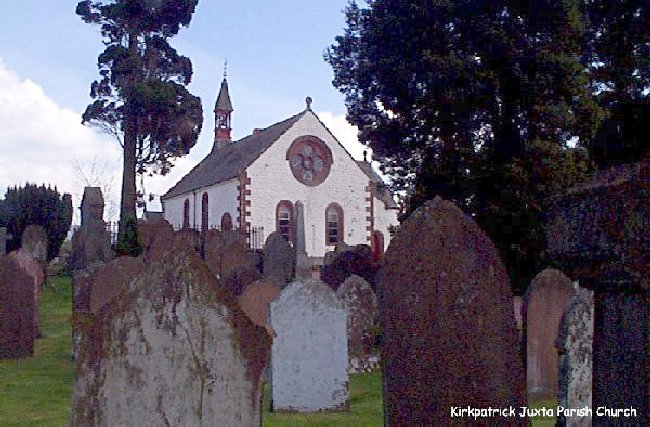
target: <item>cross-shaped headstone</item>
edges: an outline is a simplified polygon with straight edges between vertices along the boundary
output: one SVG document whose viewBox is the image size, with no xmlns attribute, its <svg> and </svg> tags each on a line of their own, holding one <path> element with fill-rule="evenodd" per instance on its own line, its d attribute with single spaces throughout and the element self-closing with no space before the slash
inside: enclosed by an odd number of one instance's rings
<svg viewBox="0 0 650 427">
<path fill-rule="evenodd" d="M 12 237 L 13 236 L 7 233 L 7 228 L 5 227 L 0 227 L 0 255 L 5 255 L 6 253 L 6 244 L 7 240 L 11 239 Z"/>
</svg>

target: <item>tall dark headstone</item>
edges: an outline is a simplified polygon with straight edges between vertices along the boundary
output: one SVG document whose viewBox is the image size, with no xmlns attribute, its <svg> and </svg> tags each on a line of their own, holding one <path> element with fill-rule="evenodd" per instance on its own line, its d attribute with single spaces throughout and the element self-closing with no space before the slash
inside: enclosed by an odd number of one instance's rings
<svg viewBox="0 0 650 427">
<path fill-rule="evenodd" d="M 47 270 L 48 256 L 48 240 L 47 233 L 44 227 L 40 225 L 30 224 L 25 229 L 21 237 L 21 249 L 30 252 L 35 259 L 39 264 L 43 270 L 43 274 L 46 274 Z"/>
<path fill-rule="evenodd" d="M 528 400 L 551 399 L 557 396 L 557 386 L 558 382 L 557 369 L 558 364 L 555 344 L 561 319 L 568 307 L 575 293 L 571 280 L 560 271 L 556 269 L 545 269 L 532 280 L 526 292 L 525 301 L 526 306 L 527 382 Z"/>
<path fill-rule="evenodd" d="M 622 408 L 633 408 L 637 410 L 636 418 L 625 418 L 626 422 L 636 425 L 650 425 L 650 400 L 649 396 L 650 378 L 650 268 L 650 160 L 646 159 L 633 164 L 626 164 L 599 171 L 589 183 L 569 190 L 551 201 L 547 231 L 548 257 L 557 262 L 570 277 L 579 280 L 580 285 L 594 291 L 593 382 L 593 407 Z M 600 417 L 594 414 L 594 425 L 609 425 L 620 420 L 608 416 Z"/>
<path fill-rule="evenodd" d="M 34 343 L 35 335 L 34 316 L 36 308 L 35 303 L 33 279 L 17 263 L 6 256 L 0 254 L 0 359 L 12 359 L 32 356 L 34 352 Z"/>
<path fill-rule="evenodd" d="M 418 209 L 403 223 L 387 249 L 377 281 L 377 294 L 383 334 L 381 344 L 385 426 L 470 424 L 475 419 L 455 417 L 453 407 L 496 408 L 525 406 L 525 378 L 521 359 L 517 354 L 513 298 L 508 276 L 495 246 L 473 220 L 454 205 L 437 197 Z M 525 419 L 495 416 L 481 421 L 495 425 L 514 425 L 526 423 Z"/>
<path fill-rule="evenodd" d="M 274 280 L 279 285 L 283 287 L 293 279 L 295 266 L 295 253 L 289 242 L 277 231 L 272 233 L 268 236 L 263 249 L 263 269 L 264 277 L 270 280 Z"/>
<path fill-rule="evenodd" d="M 0 227 L 0 256 L 5 255 L 6 253 L 6 245 L 7 241 L 12 237 L 7 232 L 7 228 L 5 227 Z"/>
<path fill-rule="evenodd" d="M 296 220 L 295 225 L 296 230 L 295 235 L 295 242 L 296 262 L 295 275 L 297 279 L 305 279 L 311 277 L 311 267 L 306 250 L 306 234 L 305 225 L 304 206 L 301 201 L 297 201 L 294 206 L 295 208 L 295 216 Z"/>
<path fill-rule="evenodd" d="M 113 252 L 111 248 L 111 241 L 110 234 L 106 229 L 103 219 L 104 200 L 101 191 L 99 187 L 85 187 L 81 205 L 81 226 L 76 231 L 72 239 L 72 245 L 71 266 L 72 270 L 78 270 L 83 269 L 93 264 L 107 262 L 113 258 Z"/>
</svg>

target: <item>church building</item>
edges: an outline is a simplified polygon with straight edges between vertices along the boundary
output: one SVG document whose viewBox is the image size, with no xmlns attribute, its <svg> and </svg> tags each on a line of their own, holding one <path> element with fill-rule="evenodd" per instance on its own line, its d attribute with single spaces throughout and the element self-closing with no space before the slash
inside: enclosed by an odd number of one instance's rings
<svg viewBox="0 0 650 427">
<path fill-rule="evenodd" d="M 257 247 L 272 232 L 277 230 L 291 242 L 295 241 L 296 219 L 295 205 L 299 200 L 304 206 L 305 247 L 309 258 L 320 259 L 340 241 L 352 246 L 361 243 L 370 245 L 376 253 L 382 253 L 389 240 L 391 227 L 397 226 L 397 206 L 390 191 L 368 162 L 355 160 L 332 134 L 311 109 L 311 99 L 307 97 L 305 110 L 289 118 L 262 129 L 255 129 L 252 134 L 234 142 L 231 139 L 231 115 L 233 110 L 225 77 L 215 104 L 215 130 L 213 150 L 161 198 L 165 218 L 176 228 L 192 228 L 201 230 L 238 228 L 248 235 L 250 244 L 254 234 Z"/>
</svg>

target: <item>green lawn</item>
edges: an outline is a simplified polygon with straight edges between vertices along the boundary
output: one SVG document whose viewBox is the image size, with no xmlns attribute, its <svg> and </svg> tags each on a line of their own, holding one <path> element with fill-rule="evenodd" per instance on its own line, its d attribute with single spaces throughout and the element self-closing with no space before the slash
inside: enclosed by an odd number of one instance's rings
<svg viewBox="0 0 650 427">
<path fill-rule="evenodd" d="M 44 337 L 36 341 L 34 358 L 12 361 L 0 361 L 0 426 L 23 426 L 27 425 L 50 426 L 67 426 L 70 412 L 70 403 L 73 380 L 73 364 L 70 357 L 71 347 L 70 319 L 71 315 L 71 281 L 69 277 L 49 278 L 40 302 L 41 328 Z M 379 426 L 383 424 L 381 378 L 380 373 L 352 375 L 350 379 L 350 407 L 348 412 L 342 413 L 292 414 L 264 412 L 264 426 L 303 426 L 307 425 L 330 426 Z M 550 426 L 555 424 L 555 419 L 533 419 L 533 425 Z M 548 401 L 530 404 L 535 407 L 555 407 L 555 402 Z M 268 397 L 265 392 L 265 408 L 268 408 Z"/>
<path fill-rule="evenodd" d="M 40 302 L 41 324 L 42 338 L 36 340 L 34 357 L 20 360 L 0 361 L 0 424 L 4 426 L 34 425 L 43 426 L 67 426 L 70 413 L 70 402 L 73 380 L 73 364 L 71 358 L 71 341 L 70 328 L 71 306 L 71 282 L 68 277 L 49 278 Z"/>
</svg>

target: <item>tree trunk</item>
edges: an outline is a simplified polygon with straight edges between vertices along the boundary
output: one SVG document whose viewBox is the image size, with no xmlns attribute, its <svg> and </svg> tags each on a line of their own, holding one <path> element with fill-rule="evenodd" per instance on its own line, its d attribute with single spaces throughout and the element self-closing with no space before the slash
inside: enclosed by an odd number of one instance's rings
<svg viewBox="0 0 650 427">
<path fill-rule="evenodd" d="M 135 83 L 137 70 L 133 70 L 130 76 L 129 88 L 126 92 L 125 97 L 124 135 L 123 158 L 123 173 L 121 198 L 119 231 L 117 245 L 117 253 L 123 255 L 138 255 L 139 249 L 137 239 L 136 196 L 136 177 L 137 119 L 130 93 Z M 129 54 L 137 57 L 137 35 L 129 34 Z"/>
</svg>

